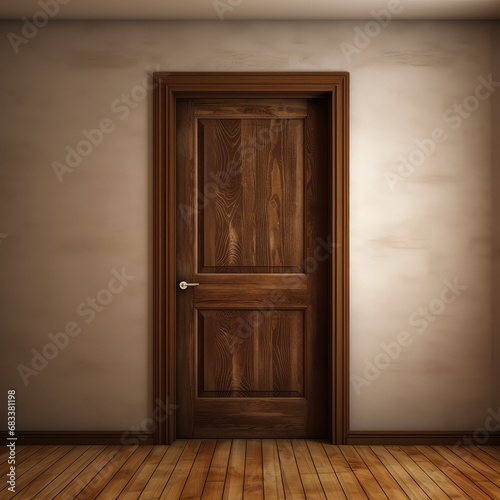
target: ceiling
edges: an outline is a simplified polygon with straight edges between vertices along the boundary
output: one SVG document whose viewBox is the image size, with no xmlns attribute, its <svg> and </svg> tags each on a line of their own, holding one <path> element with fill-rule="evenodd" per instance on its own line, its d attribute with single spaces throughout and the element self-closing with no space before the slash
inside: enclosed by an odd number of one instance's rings
<svg viewBox="0 0 500 500">
<path fill-rule="evenodd" d="M 0 5 L 0 19 L 19 19 L 25 16 L 31 19 L 40 10 L 42 5 L 57 5 L 60 9 L 53 17 L 59 20 L 239 20 L 330 20 L 369 19 L 374 17 L 374 12 L 391 8 L 393 13 L 392 17 L 399 19 L 468 19 L 500 19 L 500 0 L 146 0 L 123 2 L 123 0 L 1 0 Z"/>
</svg>

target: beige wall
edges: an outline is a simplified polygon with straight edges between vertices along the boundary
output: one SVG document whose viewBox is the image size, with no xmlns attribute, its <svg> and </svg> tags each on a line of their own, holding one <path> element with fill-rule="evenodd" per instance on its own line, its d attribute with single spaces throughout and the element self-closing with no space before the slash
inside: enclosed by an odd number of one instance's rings
<svg viewBox="0 0 500 500">
<path fill-rule="evenodd" d="M 353 429 L 471 430 L 482 424 L 493 402 L 492 369 L 492 100 L 487 89 L 481 88 L 481 102 L 470 96 L 492 72 L 492 32 L 490 24 L 394 22 L 372 38 L 361 39 L 366 22 L 348 23 L 61 23 L 51 22 L 15 54 L 5 36 L 20 32 L 21 24 L 1 23 L 0 59 L 2 67 L 0 106 L 2 111 L 0 189 L 0 233 L 7 234 L 0 243 L 1 357 L 1 389 L 18 388 L 18 428 L 38 430 L 118 430 L 140 425 L 150 413 L 152 385 L 151 370 L 151 245 L 152 99 L 139 88 L 150 69 L 177 71 L 330 71 L 351 71 L 351 362 L 352 368 L 351 423 Z M 20 363 L 30 367 L 33 349 L 43 351 L 49 332 L 58 333 L 70 321 L 82 330 L 58 354 L 45 350 L 54 359 L 24 386 L 17 369 Z M 112 130 L 72 172 L 63 173 L 61 183 L 53 170 L 53 162 L 65 163 L 66 146 L 76 147 L 84 137 L 81 131 L 95 129 L 103 119 Z M 102 301 L 113 299 L 93 319 L 81 303 L 97 294 Z M 364 372 L 368 363 L 385 363 L 382 343 L 391 344 L 394 360 L 379 372 Z M 123 270 L 134 277 L 120 293 L 111 272 Z M 448 305 L 440 300 L 445 280 L 456 280 L 467 289 L 443 292 Z M 419 153 L 416 141 L 429 138 L 434 130 L 440 144 L 420 143 L 430 154 Z M 460 120 L 453 106 L 465 102 L 475 110 Z M 423 164 L 397 171 L 399 155 Z M 424 321 L 418 308 L 430 306 L 434 312 Z M 119 102 L 126 93 L 134 96 L 128 105 Z M 404 345 L 393 345 L 399 335 Z M 367 28 L 376 35 L 376 23 Z"/>
</svg>

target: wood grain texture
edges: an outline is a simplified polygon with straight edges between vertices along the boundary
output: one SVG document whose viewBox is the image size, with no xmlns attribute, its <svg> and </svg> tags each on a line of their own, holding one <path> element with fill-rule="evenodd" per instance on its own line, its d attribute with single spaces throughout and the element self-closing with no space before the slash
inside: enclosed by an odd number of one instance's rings
<svg viewBox="0 0 500 500">
<path fill-rule="evenodd" d="M 282 475 L 285 498 L 302 499 L 306 499 L 295 456 L 293 450 L 290 440 L 277 440 L 278 454 L 282 470 Z"/>
<path fill-rule="evenodd" d="M 302 311 L 284 311 L 276 310 L 263 315 L 259 311 L 231 310 L 200 311 L 199 328 L 199 358 L 202 364 L 200 372 L 199 389 L 199 396 L 226 397 L 277 397 L 284 396 L 299 397 L 303 395 L 304 335 L 304 320 Z"/>
<path fill-rule="evenodd" d="M 223 498 L 225 500 L 231 500 L 234 498 L 242 498 L 243 494 L 245 467 L 246 445 L 246 440 L 238 439 L 232 442 L 231 452 L 228 465 Z"/>
<path fill-rule="evenodd" d="M 328 389 L 327 378 L 329 341 L 327 334 L 328 261 L 330 254 L 317 241 L 328 241 L 327 190 L 323 177 L 327 168 L 327 100 L 301 100 L 302 119 L 272 117 L 279 107 L 286 109 L 288 100 L 255 99 L 251 119 L 237 117 L 241 112 L 250 113 L 251 101 L 247 99 L 243 107 L 235 99 L 218 100 L 222 107 L 217 118 L 196 119 L 197 110 L 207 106 L 204 100 L 186 99 L 178 104 L 177 175 L 178 204 L 182 207 L 177 218 L 178 276 L 201 284 L 178 295 L 177 381 L 180 406 L 178 432 L 179 437 L 328 437 Z M 265 398 L 273 398 L 272 412 L 256 414 L 272 406 L 259 404 Z M 253 397 L 251 411 L 248 403 L 234 401 Z M 218 398 L 218 404 L 207 403 L 206 398 Z M 280 407 L 289 409 L 286 417 Z M 297 108 L 296 99 L 290 105 Z"/>
<path fill-rule="evenodd" d="M 179 146 L 176 157 L 177 172 L 183 175 L 176 175 L 176 192 L 178 201 L 177 210 L 177 232 L 176 243 L 177 247 L 176 254 L 183 257 L 176 260 L 176 266 L 177 278 L 192 281 L 196 264 L 195 243 L 195 231 L 183 231 L 179 234 L 179 227 L 185 228 L 186 220 L 190 227 L 194 222 L 196 213 L 192 210 L 196 205 L 195 147 L 193 105 L 192 100 L 180 100 L 177 104 L 177 122 L 176 126 L 177 140 Z M 195 353 L 196 317 L 193 317 L 194 306 L 192 289 L 185 290 L 187 293 L 179 294 L 177 285 L 175 285 L 177 298 L 175 315 L 177 326 L 177 334 L 175 338 L 176 391 L 179 407 L 176 420 L 176 438 L 193 437 L 193 403 L 195 383 L 195 368 L 193 360 L 193 353 Z"/>
<path fill-rule="evenodd" d="M 141 464 L 140 468 L 136 469 L 130 479 L 117 498 L 124 500 L 130 500 L 138 498 L 154 473 L 159 463 L 160 463 L 168 448 L 167 446 L 155 446 L 145 459 Z"/>
<path fill-rule="evenodd" d="M 407 498 L 406 494 L 402 492 L 398 484 L 390 473 L 379 459 L 368 446 L 357 446 L 355 449 L 363 460 L 366 468 L 369 469 L 384 491 L 389 499 L 398 500 L 406 500 Z"/>
<path fill-rule="evenodd" d="M 477 460 L 468 453 L 459 454 L 452 451 L 445 447 L 434 447 L 432 448 L 452 464 L 466 476 L 477 484 L 485 493 L 493 498 L 500 498 L 500 488 L 498 488 L 498 476 L 490 467 L 480 461 Z"/>
<path fill-rule="evenodd" d="M 389 451 L 397 460 L 411 477 L 417 482 L 423 491 L 432 499 L 440 499 L 444 500 L 448 498 L 448 495 L 442 490 L 438 484 L 428 480 L 429 479 L 425 471 L 421 468 L 419 464 L 414 462 L 406 453 L 396 446 L 388 447 Z"/>
<path fill-rule="evenodd" d="M 118 447 L 108 447 L 88 465 L 65 486 L 60 493 L 61 498 L 75 498 L 84 492 L 82 491 L 87 488 L 92 489 L 95 487 L 94 480 L 109 463 L 123 448 Z"/>
<path fill-rule="evenodd" d="M 262 441 L 258 439 L 253 439 L 251 440 L 247 440 L 245 468 L 244 488 L 243 495 L 244 500 L 256 500 L 263 497 L 263 466 Z"/>
<path fill-rule="evenodd" d="M 462 449 L 458 447 L 445 447 L 443 450 L 444 456 L 448 457 L 454 460 L 455 456 L 460 458 L 462 462 L 466 464 L 469 470 L 472 474 L 469 472 L 468 476 L 470 477 L 474 476 L 475 480 L 483 481 L 485 478 L 498 487 L 500 486 L 500 476 L 497 465 L 496 463 L 488 463 L 482 458 L 471 451 L 470 452 L 468 447 L 465 454 Z M 500 492 L 496 491 L 495 493 L 500 496 Z M 482 475 L 483 477 L 476 475 L 478 474 Z M 453 452 L 453 456 L 449 454 Z"/>
<path fill-rule="evenodd" d="M 136 447 L 125 463 L 117 472 L 100 493 L 97 498 L 101 500 L 113 500 L 119 497 L 121 493 L 134 476 L 137 470 L 139 470 L 146 459 L 153 449 L 151 445 Z"/>
<path fill-rule="evenodd" d="M 50 447 L 35 446 L 31 447 L 28 447 L 21 451 L 16 457 L 17 463 L 20 464 L 16 469 L 16 475 L 19 476 L 30 469 L 30 467 L 36 463 L 42 457 L 53 451 L 56 447 Z M 3 461 L 0 467 L 3 476 L 5 476 L 10 467 L 6 458 L 4 463 Z M 1 491 L 7 488 L 7 482 L 0 484 L 0 491 Z"/>
<path fill-rule="evenodd" d="M 293 440 L 292 443 L 293 450 L 306 498 L 317 499 L 326 499 L 325 494 L 318 476 L 316 472 L 312 458 L 305 442 L 301 440 Z"/>
<path fill-rule="evenodd" d="M 187 479 L 190 473 L 201 445 L 201 440 L 189 440 L 187 443 L 182 452 L 168 481 L 159 498 L 167 500 L 174 498 L 180 498 L 182 492 L 186 484 Z"/>
<path fill-rule="evenodd" d="M 213 498 L 222 498 L 229 459 L 231 448 L 231 440 L 218 440 L 210 466 L 206 482 L 204 488 L 202 498 L 209 500 Z"/>
<path fill-rule="evenodd" d="M 337 447 L 345 458 L 346 467 L 350 467 L 363 489 L 367 494 L 370 499 L 382 500 L 386 500 L 387 497 L 372 472 L 368 469 L 356 450 L 351 447 L 345 446 Z"/>
<path fill-rule="evenodd" d="M 125 446 L 118 450 L 118 451 L 97 473 L 84 487 L 76 497 L 80 500 L 92 500 L 99 496 L 108 484 L 130 457 L 137 450 L 137 446 Z"/>
<path fill-rule="evenodd" d="M 498 447 L 488 446 L 479 446 L 479 449 L 493 457 L 495 459 L 500 460 L 500 451 Z"/>
<path fill-rule="evenodd" d="M 241 175 L 238 171 L 241 167 L 241 120 L 220 120 L 200 121 L 198 125 L 198 149 L 196 153 L 198 160 L 198 186 L 197 207 L 200 219 L 198 227 L 200 247 L 199 265 L 203 270 L 224 272 L 222 268 L 237 267 L 244 264 L 243 258 L 244 232 L 241 194 L 242 192 Z"/>
<path fill-rule="evenodd" d="M 500 457 L 494 458 L 498 450 L 491 447 L 471 448 L 464 446 L 445 447 L 413 446 L 336 446 L 320 441 L 260 439 L 244 440 L 179 440 L 171 447 L 132 446 L 90 447 L 47 447 L 39 456 L 40 460 L 26 467 L 19 479 L 17 492 L 8 498 L 24 499 L 39 498 L 62 499 L 150 498 L 259 499 L 305 498 L 310 499 L 427 499 L 441 498 L 464 499 L 496 499 L 497 476 L 492 473 L 500 467 Z M 463 465 L 468 464 L 476 473 Z"/>
<path fill-rule="evenodd" d="M 90 447 L 84 446 L 78 446 L 71 449 L 62 457 L 52 464 L 44 461 L 39 464 L 41 473 L 23 488 L 17 488 L 16 496 L 27 498 L 34 498 L 37 494 L 45 489 L 53 480 L 57 478 L 85 452 L 89 450 Z M 30 446 L 27 448 L 35 448 L 35 446 Z"/>
<path fill-rule="evenodd" d="M 195 112 L 195 116 L 199 117 L 222 118 L 226 118 L 230 116 L 234 118 L 258 118 L 264 117 L 285 119 L 294 118 L 304 118 L 307 114 L 307 101 L 304 99 L 266 99 L 265 105 L 260 106 L 256 99 L 241 97 L 237 99 L 205 99 L 197 105 Z"/>
<path fill-rule="evenodd" d="M 243 120 L 234 119 L 204 120 L 199 121 L 198 134 L 199 149 L 198 154 L 198 200 L 201 216 L 199 225 L 200 259 L 199 265 L 202 272 L 284 272 L 288 270 L 301 271 L 304 257 L 303 246 L 303 150 L 302 139 L 303 133 L 303 120 Z"/>
<path fill-rule="evenodd" d="M 472 455 L 490 467 L 495 471 L 500 474 L 500 465 L 497 459 L 494 458 L 488 453 L 485 450 L 472 446 L 467 447 L 467 451 Z M 456 448 L 452 448 L 451 447 L 452 451 L 456 451 Z"/>
<path fill-rule="evenodd" d="M 2 466 L 3 464 L 3 462 L 9 454 L 9 449 L 5 447 L 5 448 L 0 451 L 0 459 L 2 462 Z M 18 454 L 25 449 L 27 445 L 16 445 L 16 450 L 17 454 Z M 2 439 L 6 439 L 7 435 L 6 433 L 5 437 L 3 436 L 2 435 Z"/>
<path fill-rule="evenodd" d="M 326 496 L 329 499 L 342 499 L 346 498 L 344 491 L 334 470 L 329 460 L 323 445 L 317 441 L 308 441 L 306 444 L 309 450 L 320 481 Z"/>
<path fill-rule="evenodd" d="M 412 460 L 419 465 L 419 466 L 435 484 L 439 486 L 450 498 L 457 499 L 463 498 L 465 493 L 438 468 L 424 455 L 421 452 L 417 447 L 411 446 L 401 447 L 406 454 L 411 457 Z"/>
<path fill-rule="evenodd" d="M 195 306 L 200 309 L 242 308 L 249 309 L 257 309 L 264 315 L 276 309 L 305 309 L 307 305 L 307 297 L 308 289 L 306 275 L 297 275 L 293 277 L 283 274 L 270 276 L 260 274 L 256 277 L 245 275 L 238 275 L 238 282 L 235 284 L 235 276 L 231 274 L 230 279 L 223 280 L 218 276 L 200 274 L 195 277 L 201 285 L 193 290 L 193 298 Z"/>
<path fill-rule="evenodd" d="M 307 402 L 302 398 L 209 398 L 197 398 L 197 410 L 194 421 L 195 437 L 221 438 L 228 438 L 236 434 L 245 436 L 249 438 L 272 438 L 276 437 L 285 438 L 292 434 L 303 438 L 307 436 L 307 427 L 303 420 Z"/>
<path fill-rule="evenodd" d="M 99 458 L 106 449 L 106 447 L 100 446 L 86 447 L 81 448 L 82 453 L 73 462 L 64 464 L 67 466 L 62 470 L 54 471 L 53 476 L 54 474 L 53 480 L 37 492 L 32 498 L 48 500 L 54 498 L 83 471 L 87 467 Z"/>
<path fill-rule="evenodd" d="M 359 480 L 353 469 L 345 459 L 338 446 L 333 445 L 323 444 L 323 448 L 325 451 L 343 489 L 347 495 L 348 498 L 367 498 L 362 484 Z"/>
<path fill-rule="evenodd" d="M 427 446 L 422 446 L 417 448 L 429 461 L 447 477 L 447 479 L 453 481 L 465 494 L 474 499 L 483 500 L 490 498 L 479 486 L 479 484 L 475 484 L 473 480 L 469 479 L 464 473 L 451 462 L 443 458 L 437 450 Z"/>
<path fill-rule="evenodd" d="M 264 495 L 266 499 L 275 500 L 284 498 L 284 493 L 283 484 L 278 452 L 276 442 L 275 440 L 263 440 L 263 467 Z"/>
<path fill-rule="evenodd" d="M 372 449 L 379 459 L 391 473 L 398 483 L 401 489 L 407 494 L 409 498 L 420 499 L 425 499 L 429 498 L 426 494 L 398 461 L 391 454 L 388 449 L 382 446 L 373 446 Z"/>
<path fill-rule="evenodd" d="M 475 431 L 462 430 L 464 431 L 349 431 L 346 436 L 346 444 L 355 445 L 379 445 L 383 446 L 388 445 L 420 445 L 424 444 L 431 445 L 454 445 L 458 443 L 474 442 L 477 439 L 473 436 Z M 491 445 L 494 445 L 500 441 L 500 433 L 491 433 L 486 444 L 489 444 L 492 450 Z"/>
<path fill-rule="evenodd" d="M 213 457 L 216 446 L 216 440 L 206 440 L 201 443 L 195 462 L 189 474 L 187 481 L 180 498 L 183 499 L 196 499 L 201 498 L 208 474 L 210 465 Z"/>
<path fill-rule="evenodd" d="M 171 445 L 170 445 L 143 490 L 139 498 L 144 500 L 154 498 L 159 498 L 163 491 L 182 453 L 186 446 L 186 442 L 178 440 Z"/>
<path fill-rule="evenodd" d="M 177 279 L 180 275 L 176 263 L 179 252 L 175 220 L 182 203 L 178 203 L 178 185 L 175 180 L 177 167 L 191 169 L 192 155 L 178 156 L 176 152 L 179 141 L 179 109 L 184 101 L 196 99 L 207 104 L 193 120 L 228 120 L 227 113 L 241 121 L 257 119 L 306 122 L 307 116 L 297 104 L 306 100 L 324 99 L 326 106 L 326 141 L 325 188 L 330 197 L 330 203 L 326 206 L 330 244 L 334 250 L 331 264 L 327 266 L 329 302 L 327 312 L 329 320 L 325 330 L 330 341 L 326 351 L 332 360 L 326 380 L 330 382 L 329 399 L 334 395 L 335 403 L 326 400 L 327 410 L 324 415 L 328 423 L 328 436 L 339 442 L 346 442 L 348 430 L 348 278 L 349 274 L 348 261 L 348 105 L 349 79 L 347 73 L 155 73 L 154 135 L 154 342 L 154 369 L 153 400 L 166 404 L 177 403 L 175 393 L 191 393 L 194 386 L 189 380 L 179 381 L 179 375 L 175 334 L 178 306 Z M 156 442 L 172 441 L 179 427 L 178 421 L 186 421 L 181 412 L 165 415 L 165 423 L 155 427 L 154 436 Z M 268 106 L 261 107 L 255 117 L 255 108 L 248 107 L 248 100 L 268 100 Z M 234 102 L 225 108 L 217 110 L 219 103 L 213 101 L 227 99 L 228 95 Z M 190 214 L 189 203 L 182 207 L 187 215 L 197 217 L 198 213 Z M 275 255 L 280 256 L 280 246 L 274 245 Z M 193 279 L 199 277 L 185 274 L 182 278 Z M 284 99 L 289 100 L 288 107 L 280 103 Z M 187 436 L 192 431 L 188 423 L 186 427 Z M 235 99 L 243 104 L 234 108 Z M 191 177 L 187 185 L 197 180 Z M 190 372 L 191 381 L 197 375 Z M 193 193 L 187 194 L 193 202 Z M 191 148 L 188 141 L 180 140 Z M 304 245 L 304 257 L 308 250 Z M 230 265 L 225 271 L 231 271 Z M 185 390 L 179 390 L 183 384 Z"/>
<path fill-rule="evenodd" d="M 59 447 L 46 447 L 46 453 L 44 454 L 36 453 L 25 462 L 23 461 L 17 463 L 21 464 L 16 469 L 16 491 L 18 494 L 37 478 L 45 470 L 61 459 L 64 455 L 68 453 L 72 447 Z M 5 481 L 4 485 L 1 485 L 0 490 L 0 496 L 7 494 L 8 481 Z"/>
<path fill-rule="evenodd" d="M 16 457 L 20 460 L 28 457 L 37 451 L 38 447 L 36 446 L 29 446 L 25 445 L 23 446 L 16 446 Z M 10 451 L 5 446 L 5 450 L 3 450 L 0 466 L 0 472 L 3 477 L 8 471 L 10 466 L 7 461 L 7 457 Z"/>
<path fill-rule="evenodd" d="M 34 446 L 49 446 L 64 445 L 62 446 L 107 445 L 140 444 L 153 444 L 154 438 L 154 432 L 150 431 L 123 429 L 125 430 L 105 431 L 33 431 L 16 431 L 16 435 L 18 439 L 18 443 L 21 442 L 25 445 L 29 445 L 30 450 Z M 0 440 L 4 440 L 8 437 L 6 431 L 0 431 Z M 24 447 L 19 445 L 16 449 L 20 452 Z M 163 417 L 160 411 L 159 418 Z M 157 408 L 155 412 L 161 408 Z"/>
</svg>

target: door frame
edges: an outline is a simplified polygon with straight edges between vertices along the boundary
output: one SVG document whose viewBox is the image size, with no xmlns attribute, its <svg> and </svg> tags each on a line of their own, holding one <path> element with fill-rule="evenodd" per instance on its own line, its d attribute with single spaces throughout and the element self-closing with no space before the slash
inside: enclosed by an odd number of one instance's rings
<svg viewBox="0 0 500 500">
<path fill-rule="evenodd" d="M 328 405 L 329 417 L 329 439 L 336 444 L 346 444 L 349 416 L 349 191 L 348 153 L 349 149 L 349 74 L 345 72 L 313 73 L 179 73 L 159 72 L 154 74 L 153 135 L 154 166 L 153 183 L 153 415 L 155 444 L 170 444 L 175 440 L 176 398 L 176 296 L 177 292 L 176 263 L 176 98 L 212 97 L 216 98 L 231 97 L 326 97 L 329 103 L 328 186 L 330 204 L 329 232 L 332 237 L 332 257 L 329 261 L 329 376 L 328 389 L 330 396 Z"/>
</svg>

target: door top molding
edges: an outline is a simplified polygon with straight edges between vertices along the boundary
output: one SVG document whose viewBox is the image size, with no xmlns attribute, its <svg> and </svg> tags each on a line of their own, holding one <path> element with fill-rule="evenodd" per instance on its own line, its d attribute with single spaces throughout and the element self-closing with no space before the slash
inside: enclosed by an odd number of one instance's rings
<svg viewBox="0 0 500 500">
<path fill-rule="evenodd" d="M 264 91 L 275 90 L 286 91 L 295 90 L 327 92 L 339 87 L 347 87 L 349 80 L 349 72 L 321 72 L 317 73 L 307 72 L 259 72 L 255 73 L 243 72 L 182 72 L 178 73 L 172 72 L 154 72 L 155 86 L 168 86 L 185 90 L 197 90 L 201 88 L 208 91 L 216 87 L 221 90 L 241 90 Z"/>
</svg>

